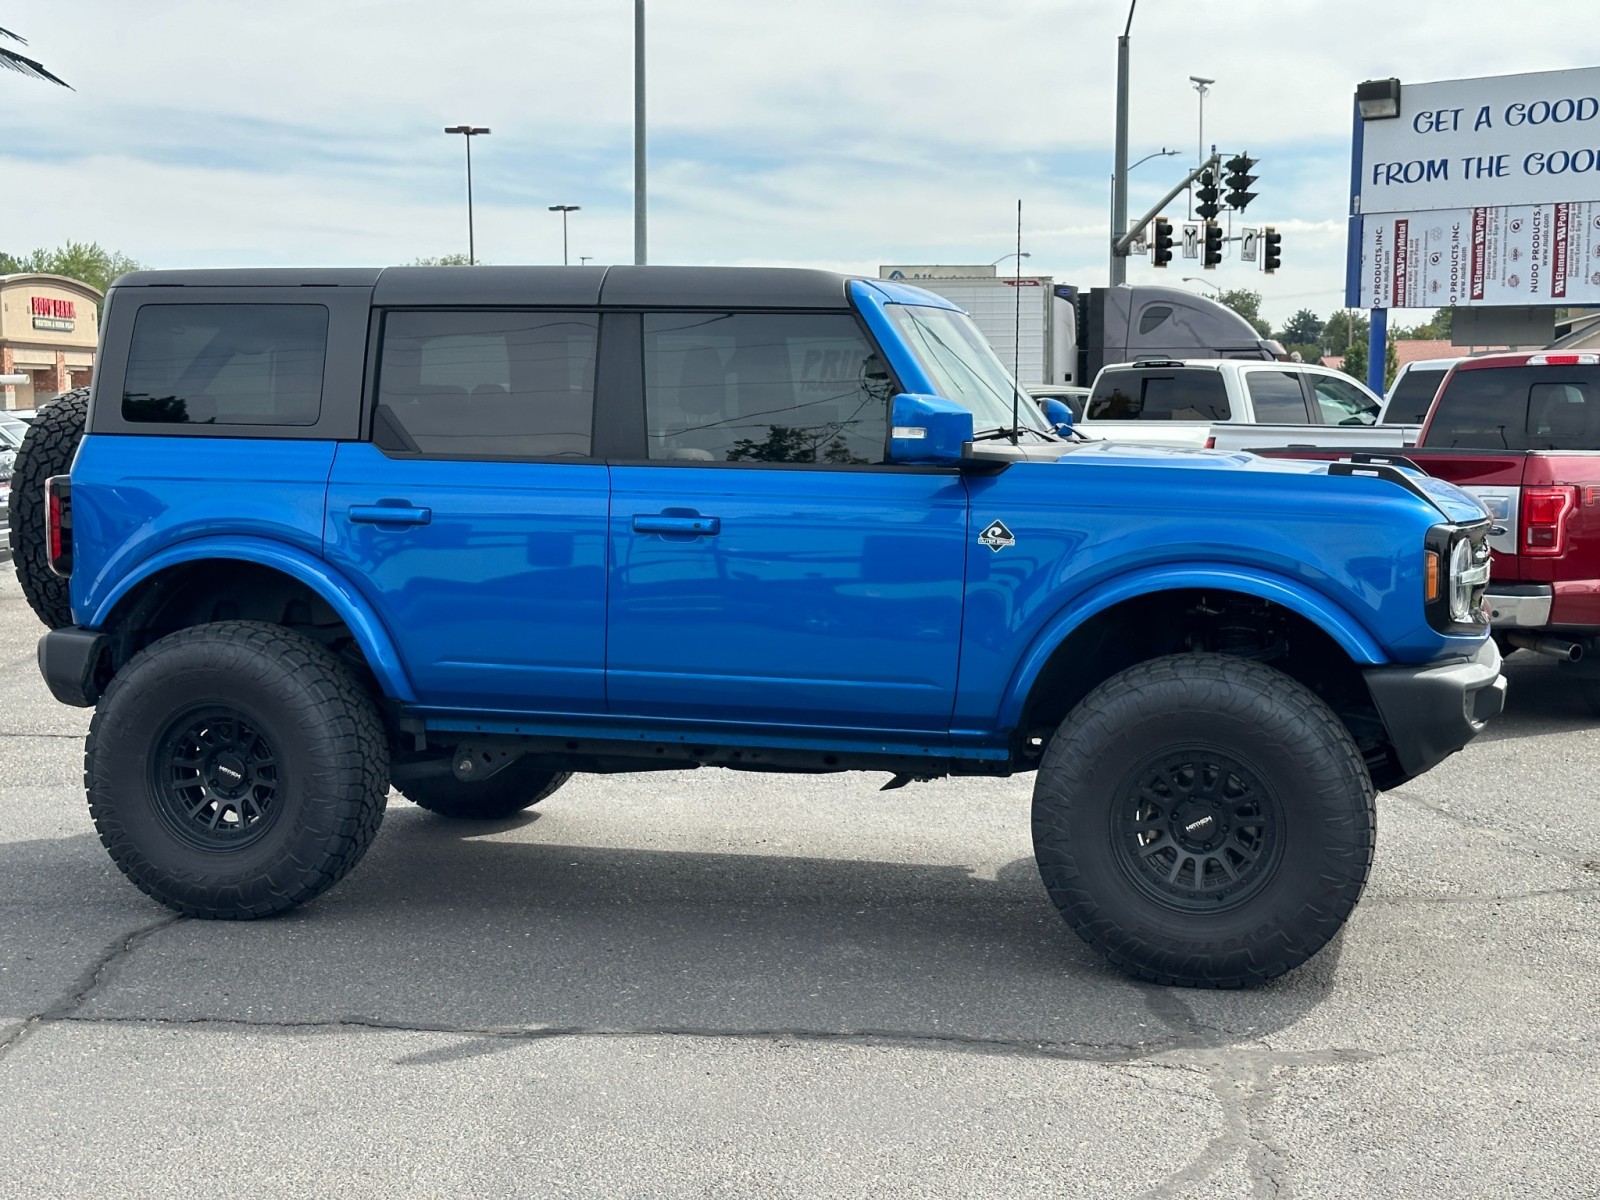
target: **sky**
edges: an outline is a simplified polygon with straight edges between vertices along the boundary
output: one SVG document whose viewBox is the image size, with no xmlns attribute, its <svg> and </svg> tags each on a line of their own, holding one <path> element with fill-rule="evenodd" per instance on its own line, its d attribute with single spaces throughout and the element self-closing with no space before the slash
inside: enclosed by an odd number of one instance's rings
<svg viewBox="0 0 1600 1200">
<path fill-rule="evenodd" d="M 93 240 L 153 267 L 388 264 L 467 250 L 464 141 L 441 130 L 463 122 L 493 129 L 472 146 L 477 255 L 493 264 L 561 262 L 561 203 L 582 206 L 569 216 L 571 261 L 633 261 L 633 0 L 606 0 L 0 0 L 0 21 L 74 91 L 0 71 L 0 251 Z M 880 264 L 988 263 L 1015 249 L 1018 200 L 1027 272 L 1086 287 L 1106 283 L 1117 37 L 1128 18 L 1128 0 L 647 0 L 649 259 L 659 263 L 799 265 L 875 275 Z M 1131 33 L 1131 161 L 1170 148 L 1131 172 L 1130 213 L 1142 214 L 1195 163 L 1199 112 L 1191 74 L 1215 79 L 1205 100 L 1204 141 L 1260 159 L 1249 224 L 1273 224 L 1283 235 L 1283 268 L 1270 277 L 1232 258 L 1202 276 L 1217 287 L 1258 289 L 1274 323 L 1305 307 L 1323 316 L 1342 305 L 1352 92 L 1358 80 L 1394 76 L 1412 82 L 1597 65 L 1593 0 L 1339 0 L 1136 0 Z M 1182 259 L 1163 271 L 1133 258 L 1127 279 L 1187 286 Z"/>
</svg>

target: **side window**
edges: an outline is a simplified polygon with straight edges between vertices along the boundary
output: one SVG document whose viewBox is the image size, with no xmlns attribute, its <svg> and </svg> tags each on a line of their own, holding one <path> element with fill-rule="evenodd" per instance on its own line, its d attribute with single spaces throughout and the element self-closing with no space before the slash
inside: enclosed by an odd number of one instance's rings
<svg viewBox="0 0 1600 1200">
<path fill-rule="evenodd" d="M 134 423 L 306 426 L 316 424 L 320 413 L 328 324 L 328 308 L 312 304 L 144 304 L 137 310 L 121 400 L 122 419 Z"/>
<path fill-rule="evenodd" d="M 378 418 L 375 441 L 386 450 L 413 450 L 427 456 L 497 458 L 587 457 L 591 452 L 598 315 L 590 313 L 491 311 L 417 312 L 391 312 L 384 317 L 378 384 Z"/>
<path fill-rule="evenodd" d="M 1595 443 L 1595 418 L 1600 407 L 1595 404 L 1586 386 L 1578 383 L 1559 382 L 1555 383 L 1534 383 L 1529 388 L 1527 432 L 1532 440 L 1549 442 L 1552 449 L 1592 449 Z"/>
<path fill-rule="evenodd" d="M 1088 408 L 1088 420 L 1121 421 L 1141 420 L 1224 421 L 1231 418 L 1224 380 L 1215 369 L 1179 369 L 1147 372 L 1137 370 L 1105 371 L 1097 380 Z"/>
<path fill-rule="evenodd" d="M 1371 398 L 1353 384 L 1327 376 L 1313 375 L 1310 377 L 1322 423 L 1334 425 L 1375 425 L 1380 407 Z"/>
<path fill-rule="evenodd" d="M 887 435 L 887 404 L 892 388 L 888 371 L 850 313 L 654 313 L 643 316 L 645 397 L 649 458 L 658 460 L 872 464 L 884 461 Z"/>
<path fill-rule="evenodd" d="M 1251 370 L 1244 374 L 1257 422 L 1276 424 L 1305 424 L 1309 422 L 1300 374 L 1276 370 Z"/>
<path fill-rule="evenodd" d="M 1172 308 L 1167 305 L 1148 305 L 1142 311 L 1140 316 L 1138 330 L 1141 335 L 1149 334 L 1162 325 L 1172 314 Z"/>
</svg>

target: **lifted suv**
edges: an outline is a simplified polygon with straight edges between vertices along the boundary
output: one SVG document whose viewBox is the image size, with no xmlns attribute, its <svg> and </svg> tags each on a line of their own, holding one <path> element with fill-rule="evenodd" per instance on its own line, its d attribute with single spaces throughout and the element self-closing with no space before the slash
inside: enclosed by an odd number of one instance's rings
<svg viewBox="0 0 1600 1200">
<path fill-rule="evenodd" d="M 352 868 L 376 833 L 390 786 L 449 817 L 505 817 L 548 796 L 574 773 L 698 768 L 891 772 L 891 786 L 943 775 L 1038 772 L 1032 830 L 1048 895 L 1079 934 L 1123 968 L 1154 981 L 1229 987 L 1267 980 L 1312 956 L 1338 929 L 1362 892 L 1373 850 L 1373 790 L 1421 773 L 1464 744 L 1501 705 L 1499 657 L 1479 613 L 1485 514 L 1455 487 L 1389 467 L 1266 462 L 1245 456 L 1081 444 L 1054 436 L 962 313 L 922 290 L 812 271 L 663 268 L 474 268 L 138 273 L 109 291 L 95 391 L 48 408 L 22 448 L 19 574 L 51 631 L 40 643 L 42 673 L 62 702 L 97 706 L 86 750 L 90 812 L 113 860 L 136 885 L 177 911 L 209 918 L 264 917 L 312 898 Z"/>
</svg>

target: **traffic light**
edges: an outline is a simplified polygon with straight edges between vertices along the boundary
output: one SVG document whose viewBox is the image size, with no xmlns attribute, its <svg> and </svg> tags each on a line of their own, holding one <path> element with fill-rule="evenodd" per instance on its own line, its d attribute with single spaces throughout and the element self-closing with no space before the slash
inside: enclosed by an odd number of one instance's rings
<svg viewBox="0 0 1600 1200">
<path fill-rule="evenodd" d="M 1282 235 L 1276 231 L 1274 227 L 1267 226 L 1263 231 L 1263 269 L 1265 273 L 1274 273 L 1281 264 L 1281 247 Z"/>
<path fill-rule="evenodd" d="M 1219 194 L 1214 173 L 1208 169 L 1199 176 L 1199 187 L 1196 193 L 1200 201 L 1196 206 L 1195 210 L 1198 216 L 1207 221 L 1213 220 L 1221 212 L 1217 202 Z"/>
<path fill-rule="evenodd" d="M 1165 217 L 1157 217 L 1153 223 L 1154 237 L 1153 243 L 1152 266 L 1164 269 L 1172 259 L 1173 233 L 1173 226 Z"/>
<path fill-rule="evenodd" d="M 1249 173 L 1251 168 L 1258 161 L 1241 154 L 1229 160 L 1225 165 L 1228 173 L 1225 182 L 1228 192 L 1226 199 L 1228 206 L 1238 211 L 1243 211 L 1256 194 L 1247 189 L 1258 178 Z"/>
<path fill-rule="evenodd" d="M 1222 261 L 1222 253 L 1223 233 L 1221 228 L 1214 220 L 1207 220 L 1204 227 L 1203 246 L 1203 265 L 1205 269 L 1212 269 Z"/>
</svg>

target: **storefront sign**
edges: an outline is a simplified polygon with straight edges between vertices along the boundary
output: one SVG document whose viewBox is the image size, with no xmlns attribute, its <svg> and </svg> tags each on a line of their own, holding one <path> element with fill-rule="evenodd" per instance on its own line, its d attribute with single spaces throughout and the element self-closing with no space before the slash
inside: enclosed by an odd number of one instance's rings
<svg viewBox="0 0 1600 1200">
<path fill-rule="evenodd" d="M 1364 308 L 1424 308 L 1487 305 L 1600 305 L 1600 201 L 1442 210 L 1396 216 L 1366 216 L 1362 223 L 1360 306 Z"/>
<path fill-rule="evenodd" d="M 49 317 L 71 319 L 75 317 L 75 301 L 34 295 L 30 300 L 31 314 L 36 317 Z"/>
<path fill-rule="evenodd" d="M 73 332 L 75 325 L 74 320 L 65 318 L 45 317 L 36 316 L 31 319 L 34 330 L 57 332 Z"/>
</svg>

